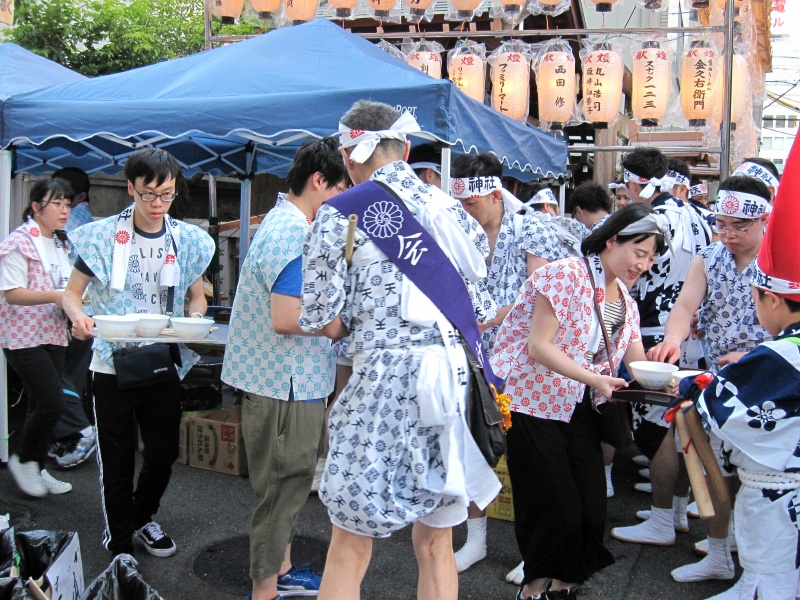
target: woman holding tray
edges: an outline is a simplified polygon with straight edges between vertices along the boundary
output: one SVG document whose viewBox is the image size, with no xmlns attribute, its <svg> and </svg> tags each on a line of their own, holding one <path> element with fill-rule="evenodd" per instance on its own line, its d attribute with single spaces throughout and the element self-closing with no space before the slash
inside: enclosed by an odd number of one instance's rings
<svg viewBox="0 0 800 600">
<path fill-rule="evenodd" d="M 646 204 L 633 204 L 618 211 L 581 243 L 585 258 L 572 257 L 542 266 L 527 280 L 500 330 L 491 361 L 496 373 L 507 379 L 505 391 L 512 399 L 512 426 L 507 436 L 508 464 L 514 496 L 516 538 L 525 563 L 523 585 L 516 600 L 577 598 L 577 586 L 597 570 L 614 563 L 603 543 L 606 509 L 606 490 L 600 441 L 592 408 L 606 401 L 613 391 L 628 384 L 613 375 L 621 363 L 646 359 L 640 336 L 638 309 L 628 290 L 642 273 L 650 269 L 656 257 L 667 249 L 669 232 L 665 222 Z M 602 314 L 606 332 L 602 332 L 598 311 Z M 609 354 L 615 366 L 610 369 Z"/>
<path fill-rule="evenodd" d="M 28 411 L 16 453 L 10 457 L 8 466 L 19 488 L 28 495 L 36 497 L 69 492 L 72 488 L 71 484 L 55 480 L 44 468 L 53 428 L 63 409 L 62 377 L 68 340 L 66 315 L 62 309 L 63 290 L 69 278 L 72 266 L 69 260 L 69 244 L 63 228 L 69 216 L 71 191 L 64 183 L 50 179 L 42 179 L 31 188 L 30 202 L 23 214 L 24 223 L 12 232 L 0 245 L 0 344 L 9 363 L 23 381 L 28 401 Z"/>
</svg>

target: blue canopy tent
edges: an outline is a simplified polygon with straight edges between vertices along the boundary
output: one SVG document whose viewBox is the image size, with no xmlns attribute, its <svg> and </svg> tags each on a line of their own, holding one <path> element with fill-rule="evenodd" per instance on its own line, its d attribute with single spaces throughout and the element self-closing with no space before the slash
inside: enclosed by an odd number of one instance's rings
<svg viewBox="0 0 800 600">
<path fill-rule="evenodd" d="M 172 153 L 180 154 L 188 173 L 201 172 L 216 175 L 268 173 L 285 174 L 295 149 L 304 137 L 328 135 L 336 131 L 338 117 L 356 100 L 368 97 L 412 112 L 426 132 L 460 152 L 494 151 L 512 175 L 524 180 L 565 174 L 566 145 L 552 136 L 505 117 L 459 92 L 449 80 L 436 80 L 413 69 L 368 42 L 327 21 L 319 20 L 303 25 L 279 29 L 252 39 L 194 55 L 120 73 L 13 98 L 7 105 L 1 146 L 19 149 L 16 170 L 37 173 L 61 166 L 56 154 L 62 150 L 106 173 L 118 172 L 130 152 L 147 145 L 169 146 Z M 39 158 L 31 146 L 48 151 Z"/>
<path fill-rule="evenodd" d="M 0 131 L 2 127 L 2 118 L 5 100 L 11 96 L 28 92 L 57 84 L 74 82 L 86 79 L 86 77 L 29 51 L 13 43 L 1 43 L 0 48 Z M 10 231 L 10 222 L 12 157 L 10 152 L 0 150 L 0 239 L 5 238 Z M 4 357 L 0 361 L 0 420 L 0 461 L 8 462 L 8 424 L 7 401 L 7 366 Z"/>
</svg>

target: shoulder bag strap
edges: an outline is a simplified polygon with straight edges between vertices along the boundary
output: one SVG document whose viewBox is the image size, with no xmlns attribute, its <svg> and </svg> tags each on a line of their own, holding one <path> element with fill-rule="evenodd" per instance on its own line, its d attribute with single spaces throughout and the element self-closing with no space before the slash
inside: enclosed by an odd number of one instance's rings
<svg viewBox="0 0 800 600">
<path fill-rule="evenodd" d="M 617 377 L 616 369 L 612 357 L 610 350 L 611 346 L 608 334 L 597 298 L 596 287 L 593 271 L 588 259 L 589 258 L 584 257 L 584 261 L 588 272 L 592 288 L 592 292 L 593 302 L 602 332 L 606 351 L 608 358 L 612 377 Z"/>
</svg>

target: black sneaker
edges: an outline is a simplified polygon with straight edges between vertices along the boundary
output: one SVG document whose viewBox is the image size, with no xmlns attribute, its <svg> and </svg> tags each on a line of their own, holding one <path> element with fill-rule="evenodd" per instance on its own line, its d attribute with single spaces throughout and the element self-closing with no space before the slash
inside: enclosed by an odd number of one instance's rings
<svg viewBox="0 0 800 600">
<path fill-rule="evenodd" d="M 153 521 L 151 521 L 133 533 L 133 539 L 143 544 L 148 552 L 152 555 L 159 557 L 168 557 L 176 554 L 177 548 L 173 540 L 163 532 L 159 524 Z"/>
</svg>

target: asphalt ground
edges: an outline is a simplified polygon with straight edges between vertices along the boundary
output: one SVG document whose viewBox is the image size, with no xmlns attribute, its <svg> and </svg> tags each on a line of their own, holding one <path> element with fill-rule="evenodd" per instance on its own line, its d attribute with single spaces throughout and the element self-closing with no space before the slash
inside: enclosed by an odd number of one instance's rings
<svg viewBox="0 0 800 600">
<path fill-rule="evenodd" d="M 247 588 L 248 553 L 247 540 L 250 516 L 256 502 L 248 479 L 175 464 L 172 479 L 156 519 L 178 544 L 178 554 L 169 558 L 150 557 L 140 546 L 136 555 L 143 578 L 156 588 L 164 599 L 240 599 Z M 72 493 L 35 500 L 26 497 L 18 490 L 7 468 L 0 469 L 0 514 L 10 513 L 12 525 L 21 530 L 39 529 L 78 531 L 86 584 L 107 568 L 111 556 L 100 545 L 103 527 L 97 463 L 92 459 L 72 470 L 62 471 L 53 463 L 46 466 L 53 475 L 73 484 Z M 725 590 L 733 583 L 713 581 L 690 584 L 675 583 L 670 576 L 670 570 L 698 559 L 692 552 L 692 544 L 706 537 L 700 520 L 690 519 L 690 533 L 677 534 L 676 544 L 670 548 L 621 543 L 607 536 L 608 546 L 617 561 L 582 585 L 580 599 L 671 599 L 702 600 Z M 514 599 L 517 589 L 504 581 L 505 574 L 520 561 L 511 522 L 490 519 L 488 529 L 488 557 L 459 576 L 459 599 Z M 363 600 L 415 599 L 417 570 L 408 528 L 386 540 L 375 540 L 372 561 L 362 587 Z M 608 528 L 636 523 L 635 511 L 649 507 L 650 496 L 632 490 L 639 478 L 638 469 L 631 461 L 636 449 L 632 448 L 617 453 L 613 475 L 616 495 L 608 501 Z M 311 495 L 299 514 L 294 557 L 295 564 L 308 561 L 321 571 L 331 530 L 326 510 L 316 497 Z M 467 537 L 464 524 L 454 530 L 454 547 L 459 548 Z M 18 428 L 24 405 L 11 409 L 11 430 Z M 199 576 L 193 568 L 197 559 Z"/>
</svg>

